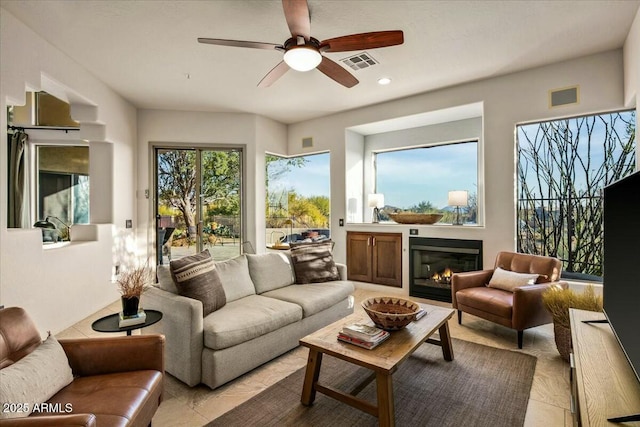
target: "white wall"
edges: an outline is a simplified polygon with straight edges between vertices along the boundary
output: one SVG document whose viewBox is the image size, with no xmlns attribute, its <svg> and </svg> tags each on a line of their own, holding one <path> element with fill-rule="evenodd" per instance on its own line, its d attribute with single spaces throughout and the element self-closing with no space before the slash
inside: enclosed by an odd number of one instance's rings
<svg viewBox="0 0 640 427">
<path fill-rule="evenodd" d="M 484 265 L 492 265 L 499 250 L 515 249 L 515 147 L 514 132 L 516 124 L 625 108 L 624 95 L 622 50 L 616 50 L 512 74 L 444 89 L 290 125 L 288 134 L 290 155 L 302 153 L 299 142 L 304 137 L 313 137 L 316 149 L 330 150 L 332 166 L 332 182 L 345 183 L 346 171 L 354 168 L 344 159 L 345 145 L 350 143 L 344 129 L 364 124 L 464 105 L 482 102 L 484 110 L 483 123 L 485 227 L 410 226 L 419 229 L 420 235 L 441 237 L 484 240 Z M 548 105 L 548 90 L 580 84 L 580 104 L 552 109 Z M 408 226 L 380 225 L 351 225 L 346 229 L 361 230 L 395 231 L 403 233 L 405 246 L 408 241 Z M 344 247 L 345 232 L 332 233 L 336 241 L 336 259 L 345 262 L 345 252 L 337 250 Z M 345 201 L 348 197 L 343 185 L 332 186 L 332 200 Z M 332 219 L 343 218 L 347 212 L 332 202 Z M 405 255 L 403 263 L 404 287 L 408 292 L 408 260 Z M 337 230 L 336 225 L 332 222 L 332 230 Z"/>
<path fill-rule="evenodd" d="M 5 132 L 0 133 L 0 304 L 22 306 L 31 314 L 41 332 L 49 330 L 56 333 L 114 301 L 118 296 L 111 277 L 115 246 L 114 235 L 124 239 L 132 233 L 113 227 L 110 223 L 124 226 L 125 218 L 134 218 L 133 194 L 135 179 L 133 173 L 135 162 L 136 110 L 90 73 L 28 28 L 3 8 L 0 15 L 0 111 L 6 111 L 7 105 L 24 105 L 26 90 L 45 90 L 71 104 L 72 117 L 81 123 L 79 138 L 89 140 L 92 163 L 90 167 L 91 193 L 91 223 L 107 223 L 96 227 L 94 242 L 75 242 L 57 247 L 43 248 L 40 229 L 7 229 L 7 136 Z M 0 116 L 0 129 L 6 129 L 7 117 L 3 112 Z M 96 155 L 102 164 L 95 163 Z"/>
</svg>

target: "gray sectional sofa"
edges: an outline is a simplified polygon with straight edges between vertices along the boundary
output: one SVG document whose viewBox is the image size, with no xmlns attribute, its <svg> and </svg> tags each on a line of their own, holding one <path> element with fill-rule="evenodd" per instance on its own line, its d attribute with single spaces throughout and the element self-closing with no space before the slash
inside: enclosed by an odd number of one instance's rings
<svg viewBox="0 0 640 427">
<path fill-rule="evenodd" d="M 158 283 L 143 294 L 142 304 L 145 309 L 155 309 L 164 313 L 161 322 L 144 329 L 143 333 L 160 333 L 165 335 L 165 370 L 190 386 L 203 383 L 214 389 L 296 347 L 300 338 L 353 312 L 353 284 L 346 280 L 346 265 L 336 264 L 341 280 L 319 283 L 295 284 L 295 272 L 289 254 L 273 253 L 244 255 L 215 264 L 226 295 L 226 305 L 203 318 L 203 307 L 200 301 L 179 295 L 168 266 L 158 266 Z"/>
</svg>

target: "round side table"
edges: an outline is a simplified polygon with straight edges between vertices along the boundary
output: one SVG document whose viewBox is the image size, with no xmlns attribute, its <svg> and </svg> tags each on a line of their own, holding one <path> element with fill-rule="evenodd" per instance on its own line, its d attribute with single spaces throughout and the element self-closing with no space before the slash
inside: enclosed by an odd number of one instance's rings
<svg viewBox="0 0 640 427">
<path fill-rule="evenodd" d="M 131 331 L 137 329 L 146 327 L 156 323 L 162 319 L 162 312 L 155 310 L 144 310 L 146 315 L 146 319 L 144 323 L 127 326 L 120 328 L 119 325 L 119 313 L 112 314 L 101 318 L 93 322 L 91 326 L 93 330 L 100 332 L 113 333 L 126 331 L 128 337 L 131 335 Z"/>
</svg>

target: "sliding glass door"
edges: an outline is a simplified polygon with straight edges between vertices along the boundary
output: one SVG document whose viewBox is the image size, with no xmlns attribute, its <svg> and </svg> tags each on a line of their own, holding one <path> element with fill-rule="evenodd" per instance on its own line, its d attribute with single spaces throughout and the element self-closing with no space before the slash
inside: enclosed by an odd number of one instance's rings
<svg viewBox="0 0 640 427">
<path fill-rule="evenodd" d="M 238 148 L 162 148 L 156 147 L 155 152 L 155 199 L 157 264 L 165 264 L 174 259 L 198 253 L 207 248 L 215 260 L 229 259 L 240 254 L 242 246 L 242 150 Z"/>
</svg>

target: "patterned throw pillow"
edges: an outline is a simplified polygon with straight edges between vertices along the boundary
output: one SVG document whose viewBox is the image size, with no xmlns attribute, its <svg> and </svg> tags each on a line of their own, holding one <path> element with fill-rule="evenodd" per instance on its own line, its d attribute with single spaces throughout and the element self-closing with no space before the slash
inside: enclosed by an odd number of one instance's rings
<svg viewBox="0 0 640 427">
<path fill-rule="evenodd" d="M 216 269 L 214 260 L 212 259 L 207 249 L 199 254 L 184 257 L 170 262 L 170 270 L 180 295 L 201 301 L 203 305 L 203 317 L 223 307 L 226 303 L 226 296 L 218 273 Z"/>
<path fill-rule="evenodd" d="M 73 381 L 73 375 L 66 355 L 62 347 L 53 335 L 49 335 L 47 339 L 33 351 L 15 363 L 0 370 L 0 403 L 15 403 L 20 410 L 0 411 L 0 419 L 26 417 L 31 413 L 35 404 L 39 404 L 47 401 L 59 391 Z M 9 409 L 15 405 L 8 405 Z"/>
<path fill-rule="evenodd" d="M 300 284 L 317 283 L 340 280 L 340 275 L 333 259 L 331 251 L 332 242 L 322 242 L 324 243 L 308 244 L 291 248 L 291 256 L 296 278 L 296 283 Z"/>
</svg>

